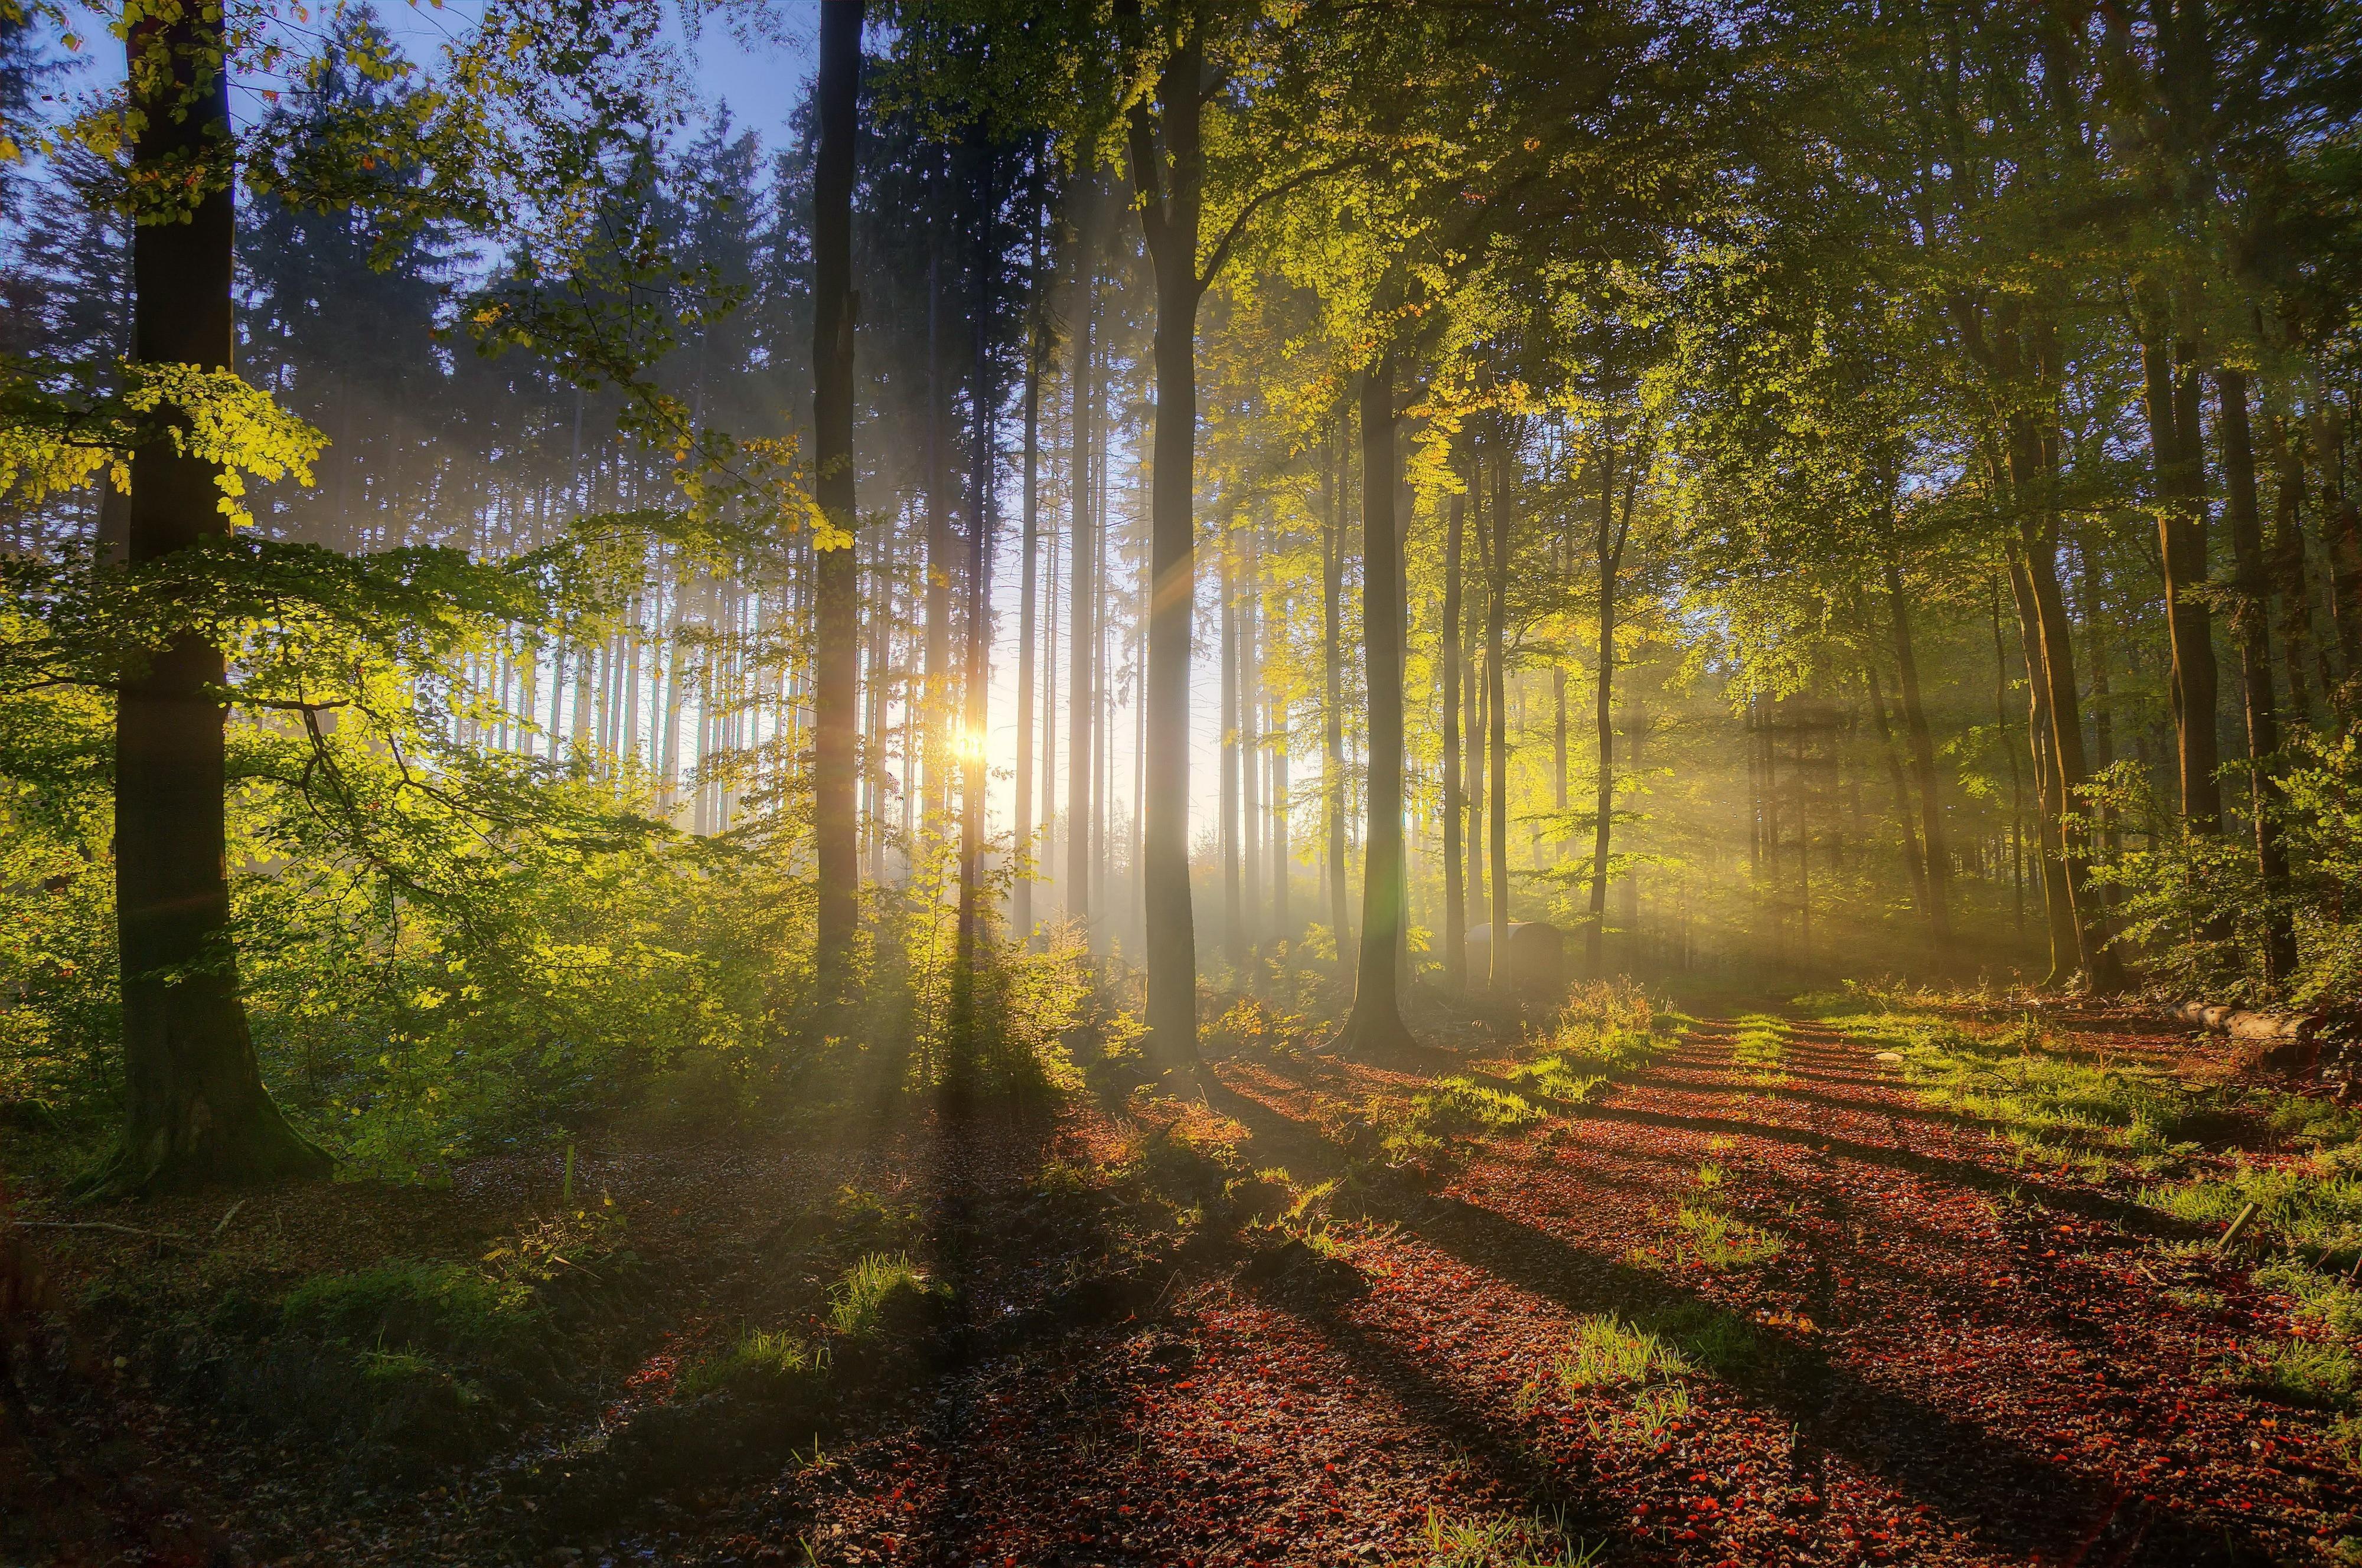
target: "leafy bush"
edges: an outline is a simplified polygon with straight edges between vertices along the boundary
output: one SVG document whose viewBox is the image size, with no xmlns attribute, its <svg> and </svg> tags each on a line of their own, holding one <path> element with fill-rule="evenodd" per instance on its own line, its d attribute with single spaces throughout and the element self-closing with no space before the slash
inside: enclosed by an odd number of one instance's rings
<svg viewBox="0 0 2362 1568">
<path fill-rule="evenodd" d="M 286 1297 L 280 1312 L 287 1331 L 337 1340 L 377 1352 L 407 1350 L 433 1354 L 491 1355 L 513 1343 L 529 1329 L 536 1310 L 529 1287 L 496 1282 L 456 1264 L 397 1261 L 354 1273 L 317 1275 L 303 1281 Z"/>
</svg>

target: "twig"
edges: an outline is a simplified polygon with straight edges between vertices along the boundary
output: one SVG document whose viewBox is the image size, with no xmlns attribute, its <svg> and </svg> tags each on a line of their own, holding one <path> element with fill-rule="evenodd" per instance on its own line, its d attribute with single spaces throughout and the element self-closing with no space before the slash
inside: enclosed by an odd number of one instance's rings
<svg viewBox="0 0 2362 1568">
<path fill-rule="evenodd" d="M 2259 1203 L 2251 1200 L 2242 1209 L 2224 1233 L 2217 1244 L 2217 1253 L 2227 1253 L 2249 1229 L 2259 1212 Z"/>
<path fill-rule="evenodd" d="M 217 1241 L 246 1200 L 242 1198 L 232 1204 L 232 1205 L 214 1229 L 213 1236 Z"/>
</svg>

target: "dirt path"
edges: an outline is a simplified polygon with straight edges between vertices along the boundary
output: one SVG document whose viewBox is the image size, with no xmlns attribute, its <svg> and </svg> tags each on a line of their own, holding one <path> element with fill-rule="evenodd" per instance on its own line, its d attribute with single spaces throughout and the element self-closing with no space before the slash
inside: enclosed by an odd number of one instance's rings
<svg viewBox="0 0 2362 1568">
<path fill-rule="evenodd" d="M 1855 1044 L 1815 1027 L 1782 1026 L 1774 1061 L 1734 1062 L 1735 1025 L 1713 1022 L 1607 1102 L 1500 1139 L 1443 1190 L 1378 1204 L 1349 1251 L 1365 1290 L 1304 1290 L 1219 1268 L 1178 1271 L 1151 1310 L 951 1377 L 922 1420 L 718 1507 L 709 1527 L 667 1550 L 706 1560 L 1021 1564 L 1428 1562 L 1491 1529 L 1504 1544 L 1460 1562 L 1519 1561 L 1503 1520 L 1542 1518 L 1527 1549 L 1590 1542 L 1602 1561 L 1695 1563 L 2159 1563 L 2321 1560 L 2358 1502 L 2352 1473 L 2316 1459 L 2303 1419 L 2208 1381 L 2231 1336 L 2212 1316 L 2177 1307 L 2142 1272 L 2158 1228 L 2106 1193 L 2032 1180 L 1988 1133 L 1920 1107 Z M 1374 1081 L 1363 1072 L 1315 1090 L 1246 1063 L 1224 1064 L 1215 1106 L 1252 1132 L 1244 1157 L 1309 1183 L 1341 1169 L 1341 1151 L 1318 1130 L 1327 1111 Z M 1569 1390 L 1553 1370 L 1585 1318 L 1661 1326 L 1693 1370 L 1640 1387 L 1628 1381 Z M 1738 1251 L 1780 1249 L 1762 1262 L 1706 1263 L 1683 1209 L 1739 1225 Z M 1689 1408 L 1657 1423 L 1676 1389 Z"/>
<path fill-rule="evenodd" d="M 961 1292 L 955 1352 L 877 1395 L 833 1446 L 776 1434 L 723 1467 L 624 1485 L 577 1519 L 499 1471 L 421 1498 L 390 1491 L 303 1539 L 257 1536 L 221 1497 L 220 1561 L 1021 1565 L 1495 1562 L 2174 1564 L 2324 1561 L 2362 1505 L 2356 1476 L 2322 1449 L 2322 1419 L 2268 1404 L 2209 1376 L 2242 1331 L 2234 1309 L 2180 1306 L 2149 1266 L 2175 1239 L 2171 1227 L 2103 1190 L 2030 1176 L 1987 1131 L 1923 1107 L 1858 1043 L 1808 1024 L 1708 1022 L 1607 1098 L 1494 1136 L 1444 1185 L 1363 1184 L 1353 1211 L 1313 1236 L 1342 1262 L 1319 1262 L 1275 1229 L 1201 1224 L 1187 1246 L 1142 1249 L 1094 1194 L 1058 1187 L 1044 1162 L 1081 1168 L 1135 1132 L 1121 1119 L 1078 1111 L 1051 1134 L 969 1145 L 955 1132 L 901 1150 L 937 1267 Z M 1417 1080 L 1331 1062 L 1262 1063 L 1220 1062 L 1212 1101 L 1248 1172 L 1280 1166 L 1298 1191 L 1348 1170 L 1340 1112 Z M 678 1344 L 773 1290 L 754 1187 L 732 1193 L 736 1228 L 666 1242 L 669 1324 L 601 1419 L 617 1431 L 664 1399 Z M 1622 1365 L 1566 1359 L 1577 1339 L 1630 1349 L 1646 1331 L 1659 1360 Z M 695 1282 L 702 1273 L 734 1282 L 726 1309 Z M 699 1199 L 674 1182 L 669 1212 Z"/>
</svg>

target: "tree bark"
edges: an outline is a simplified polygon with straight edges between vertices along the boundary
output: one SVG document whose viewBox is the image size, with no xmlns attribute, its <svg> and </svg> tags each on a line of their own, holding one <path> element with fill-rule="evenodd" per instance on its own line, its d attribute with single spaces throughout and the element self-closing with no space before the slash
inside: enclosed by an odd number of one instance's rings
<svg viewBox="0 0 2362 1568">
<path fill-rule="evenodd" d="M 840 987 L 851 975 L 850 956 L 858 916 L 857 668 L 860 643 L 855 473 L 852 444 L 855 304 L 852 287 L 851 239 L 863 0 L 824 0 L 815 105 L 818 132 L 814 165 L 814 427 L 815 501 L 842 539 L 816 551 L 813 798 L 816 882 L 816 973 L 823 988 Z"/>
<path fill-rule="evenodd" d="M 1462 993 L 1468 988 L 1466 903 L 1462 835 L 1464 803 L 1462 791 L 1460 703 L 1461 664 L 1462 559 L 1467 499 L 1463 494 L 1452 496 L 1448 509 L 1439 658 L 1441 699 L 1442 847 L 1445 878 L 1444 970 L 1447 986 Z"/>
<path fill-rule="evenodd" d="M 2250 761 L 2250 804 L 2259 877 L 2264 897 L 2265 963 L 2268 980 L 2285 984 L 2297 967 L 2297 945 L 2288 896 L 2289 865 L 2280 834 L 2281 795 L 2277 768 L 2279 736 L 2272 684 L 2268 621 L 2269 588 L 2258 511 L 2246 378 L 2225 368 L 2215 374 L 2229 529 L 2234 551 L 2238 597 L 2233 625 L 2241 649 L 2243 693 Z"/>
<path fill-rule="evenodd" d="M 226 881 L 225 653 L 200 632 L 184 629 L 120 678 L 116 734 L 116 853 L 126 1099 L 119 1144 L 88 1186 L 103 1195 L 326 1176 L 331 1161 L 291 1128 L 265 1089 L 241 998 Z M 222 16 L 187 6 L 174 23 L 136 22 L 126 43 L 131 80 L 161 65 L 138 106 L 146 116 L 131 149 L 135 180 L 148 189 L 193 165 L 215 181 L 183 221 L 150 218 L 132 230 L 133 363 L 230 370 L 234 360 L 231 131 Z M 157 430 L 133 450 L 126 540 L 127 566 L 135 571 L 227 533 L 215 465 L 181 454 L 168 435 Z"/>
<path fill-rule="evenodd" d="M 1884 570 L 1889 601 L 1891 635 L 1897 662 L 1907 737 L 1919 799 L 1922 842 L 1925 845 L 1926 910 L 1934 939 L 1939 944 L 1948 944 L 1952 933 L 1948 910 L 1948 858 L 1930 726 L 1924 705 L 1900 558 L 1893 536 L 1894 520 L 1889 513 Z"/>
<path fill-rule="evenodd" d="M 1594 546 L 1598 599 L 1595 632 L 1598 643 L 1595 718 L 1598 756 L 1593 861 L 1585 942 L 1586 972 L 1595 979 L 1605 978 L 1605 926 L 1615 790 L 1613 701 L 1615 660 L 1615 592 L 1634 511 L 1641 459 L 1636 436 L 1620 520 L 1616 517 L 1614 501 L 1614 440 L 1612 431 L 1603 425 L 1601 457 L 1601 506 Z"/>
<path fill-rule="evenodd" d="M 1234 968 L 1244 962 L 1242 903 L 1241 782 L 1240 772 L 1240 646 L 1235 562 L 1231 528 L 1223 526 L 1219 547 L 1220 639 L 1220 721 L 1221 727 L 1219 758 L 1218 825 L 1224 901 L 1224 949 Z"/>
<path fill-rule="evenodd" d="M 2193 833 L 2216 833 L 2222 824 L 2217 734 L 2218 684 L 2207 606 L 2193 591 L 2205 584 L 2208 571 L 2201 446 L 2194 396 L 2190 390 L 2196 377 L 2158 322 L 2147 325 L 2140 339 L 2147 418 L 2159 509 L 2160 549 L 2171 660 L 2170 692 L 2177 734 L 2180 793 L 2185 826 Z"/>
<path fill-rule="evenodd" d="M 1369 734 L 1363 925 L 1354 1002 L 1338 1043 L 1363 1058 L 1396 1055 L 1414 1043 L 1400 1011 L 1398 962 L 1406 904 L 1403 813 L 1404 697 L 1403 670 L 1404 580 L 1401 545 L 1394 516 L 1396 484 L 1393 356 L 1390 350 L 1364 373 L 1361 392 L 1363 461 L 1363 643 Z"/>
<path fill-rule="evenodd" d="M 994 427 L 998 390 L 993 386 L 989 328 L 997 301 L 999 245 L 994 230 L 997 208 L 994 155 L 988 148 L 977 155 L 976 260 L 977 294 L 972 325 L 970 382 L 974 427 L 971 436 L 962 727 L 959 748 L 961 791 L 956 971 L 964 987 L 972 987 L 976 956 L 986 922 L 983 874 L 988 774 L 987 764 L 989 683 L 989 636 L 996 459 Z M 974 1032 L 972 1011 L 963 1034 Z"/>
<path fill-rule="evenodd" d="M 1911 879 L 1915 907 L 1925 915 L 1928 908 L 1927 870 L 1911 806 L 1910 793 L 1873 657 L 1864 656 L 1863 671 L 1872 713 L 1893 796 L 1896 822 L 1901 832 L 1908 873 Z"/>
<path fill-rule="evenodd" d="M 1013 798 L 1013 842 L 1016 857 L 1012 892 L 1013 924 L 1018 934 L 1030 942 L 1034 929 L 1033 761 L 1037 668 L 1039 536 L 1040 381 L 1048 348 L 1048 329 L 1040 293 L 1043 272 L 1042 229 L 1046 217 L 1041 194 L 1042 161 L 1048 150 L 1038 145 L 1034 150 L 1033 188 L 1027 213 L 1032 228 L 1029 281 L 1028 341 L 1022 397 L 1022 497 L 1017 726 Z"/>
<path fill-rule="evenodd" d="M 1077 223 L 1078 268 L 1073 330 L 1069 592 L 1068 749 L 1065 871 L 1062 904 L 1070 917 L 1087 925 L 1091 916 L 1091 790 L 1096 701 L 1093 679 L 1097 635 L 1091 614 L 1097 601 L 1093 575 L 1098 553 L 1094 539 L 1094 482 L 1092 458 L 1098 410 L 1095 374 L 1096 252 L 1093 244 L 1098 206 L 1093 190 L 1087 188 Z"/>
<path fill-rule="evenodd" d="M 1485 695 L 1490 790 L 1486 845 L 1490 867 L 1490 988 L 1498 995 L 1507 995 L 1512 988 L 1511 955 L 1507 940 L 1511 892 L 1507 863 L 1506 677 L 1507 595 L 1511 525 L 1508 472 L 1514 444 L 1504 438 L 1494 458 L 1492 524 L 1487 538 L 1488 591 L 1485 623 Z"/>
<path fill-rule="evenodd" d="M 1202 37 L 1192 24 L 1173 46 L 1159 74 L 1154 112 L 1144 99 L 1134 105 L 1129 128 L 1131 170 L 1153 277 L 1156 312 L 1153 350 L 1156 392 L 1150 529 L 1143 856 L 1147 1029 L 1151 1057 L 1167 1071 L 1196 1068 L 1196 951 L 1188 859 L 1189 668 L 1194 596 L 1195 322 L 1205 283 L 1197 271 L 1203 164 L 1201 120 L 1205 68 Z M 1137 24 L 1138 0 L 1120 0 L 1118 17 Z"/>
<path fill-rule="evenodd" d="M 1347 846 L 1346 814 L 1349 804 L 1343 737 L 1342 650 L 1341 602 L 1344 552 L 1341 522 L 1342 489 L 1334 446 L 1323 442 L 1329 459 L 1323 477 L 1323 629 L 1324 735 L 1323 793 L 1325 807 L 1330 922 L 1341 978 L 1352 975 L 1352 956 L 1350 895 L 1346 867 Z"/>
<path fill-rule="evenodd" d="M 2042 871 L 2052 969 L 2045 983 L 2053 987 L 2065 984 L 2082 966 L 2081 943 L 2072 888 L 2069 878 L 2061 817 L 2066 798 L 2066 786 L 2055 750 L 2057 727 L 2050 707 L 2048 681 L 2043 678 L 2040 613 L 2031 576 L 2021 555 L 2013 549 L 2009 561 L 2010 580 L 2020 627 L 2023 654 L 2029 674 L 2029 749 L 2036 778 L 2039 858 Z"/>
</svg>

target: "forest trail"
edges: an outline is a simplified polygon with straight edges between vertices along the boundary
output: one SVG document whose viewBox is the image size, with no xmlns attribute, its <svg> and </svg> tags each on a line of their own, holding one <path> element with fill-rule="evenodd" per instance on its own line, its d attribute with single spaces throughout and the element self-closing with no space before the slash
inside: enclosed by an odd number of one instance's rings
<svg viewBox="0 0 2362 1568">
<path fill-rule="evenodd" d="M 615 1331 L 641 1350 L 610 1370 L 591 1442 L 560 1433 L 452 1488 L 345 1493 L 284 1483 L 243 1498 L 182 1496 L 248 1560 L 320 1562 L 1322 1563 L 2158 1563 L 2319 1561 L 2362 1497 L 2291 1412 L 2215 1381 L 2230 1309 L 2168 1293 L 2197 1267 L 2169 1222 L 2075 1179 L 2022 1169 L 2010 1143 L 1918 1099 L 1860 1042 L 1816 1024 L 1758 1014 L 1698 1023 L 1599 1104 L 1545 1104 L 1551 1113 L 1474 1142 L 1473 1155 L 1437 1184 L 1363 1179 L 1350 1206 L 1318 1187 L 1349 1169 L 1353 1105 L 1423 1088 L 1419 1077 L 1316 1056 L 1222 1059 L 1199 1121 L 1234 1148 L 1224 1165 L 1283 1201 L 1199 1198 L 1233 1220 L 1160 1235 L 1078 1175 L 1117 1160 L 1139 1129 L 1098 1110 L 1068 1110 L 1051 1126 L 940 1118 L 930 1135 L 844 1156 L 688 1174 L 626 1160 L 596 1167 L 627 1213 L 679 1216 L 674 1234 L 635 1218 L 651 1275 Z M 915 1243 L 958 1304 L 935 1349 L 874 1375 L 876 1392 L 830 1436 L 745 1419 L 745 1402 L 671 1403 L 694 1343 L 815 1285 L 808 1222 L 778 1220 L 782 1186 L 817 1197 L 857 1177 L 906 1195 Z M 257 1535 L 261 1500 L 291 1517 Z M 1437 1064 L 1487 1083 L 1473 1061 Z"/>
</svg>

